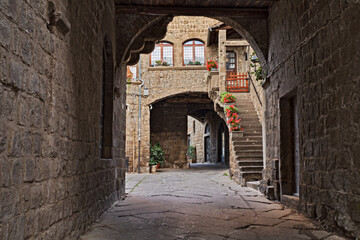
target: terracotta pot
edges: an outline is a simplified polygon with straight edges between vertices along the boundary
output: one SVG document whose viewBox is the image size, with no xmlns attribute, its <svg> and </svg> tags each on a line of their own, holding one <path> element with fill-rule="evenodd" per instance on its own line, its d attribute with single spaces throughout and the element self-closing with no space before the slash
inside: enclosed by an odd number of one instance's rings
<svg viewBox="0 0 360 240">
<path fill-rule="evenodd" d="M 156 169 L 159 169 L 160 168 L 160 164 L 159 162 L 156 166 Z"/>
</svg>

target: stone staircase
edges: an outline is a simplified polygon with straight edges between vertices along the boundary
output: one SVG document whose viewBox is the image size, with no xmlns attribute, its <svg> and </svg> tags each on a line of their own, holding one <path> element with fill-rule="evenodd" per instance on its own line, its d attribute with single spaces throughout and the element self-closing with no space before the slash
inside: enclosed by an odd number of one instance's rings
<svg viewBox="0 0 360 240">
<path fill-rule="evenodd" d="M 245 186 L 247 182 L 262 180 L 263 160 L 262 131 L 262 127 L 261 125 L 253 104 L 248 93 L 235 93 L 233 95 L 237 98 L 235 105 L 239 110 L 239 116 L 242 120 L 241 123 L 241 127 L 244 128 L 243 135 L 235 133 L 230 134 L 231 154 L 230 158 L 232 175 L 234 180 L 243 186 Z"/>
</svg>

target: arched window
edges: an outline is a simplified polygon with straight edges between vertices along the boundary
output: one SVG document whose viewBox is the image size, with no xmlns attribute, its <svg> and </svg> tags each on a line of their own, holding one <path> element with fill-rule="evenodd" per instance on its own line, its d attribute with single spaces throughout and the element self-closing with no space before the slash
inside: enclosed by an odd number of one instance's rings
<svg viewBox="0 0 360 240">
<path fill-rule="evenodd" d="M 206 124 L 205 131 L 205 135 L 209 135 L 210 133 L 210 124 Z"/>
<path fill-rule="evenodd" d="M 186 41 L 183 45 L 183 64 L 186 65 L 204 65 L 205 54 L 204 50 L 205 50 L 205 43 L 199 40 L 188 40 L 190 41 Z"/>
<path fill-rule="evenodd" d="M 163 42 L 158 42 L 156 43 L 154 51 L 151 53 L 150 60 L 150 64 L 151 66 L 162 65 L 169 66 L 173 66 L 173 44 L 169 42 L 161 41 Z"/>
</svg>

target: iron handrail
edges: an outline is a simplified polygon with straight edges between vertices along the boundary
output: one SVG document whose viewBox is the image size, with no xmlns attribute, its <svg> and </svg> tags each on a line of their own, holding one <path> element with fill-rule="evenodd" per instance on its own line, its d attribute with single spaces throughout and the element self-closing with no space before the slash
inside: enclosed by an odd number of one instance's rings
<svg viewBox="0 0 360 240">
<path fill-rule="evenodd" d="M 260 99 L 259 95 L 255 86 L 252 79 L 250 72 L 248 72 L 248 74 L 250 81 L 252 84 L 254 89 L 259 102 L 262 108 L 262 103 Z"/>
</svg>

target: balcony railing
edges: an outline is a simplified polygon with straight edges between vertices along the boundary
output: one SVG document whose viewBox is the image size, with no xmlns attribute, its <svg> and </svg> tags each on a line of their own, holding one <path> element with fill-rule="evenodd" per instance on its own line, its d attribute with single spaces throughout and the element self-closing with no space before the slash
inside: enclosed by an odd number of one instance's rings
<svg viewBox="0 0 360 240">
<path fill-rule="evenodd" d="M 238 74 L 230 72 L 231 73 L 227 73 L 226 84 L 228 93 L 229 92 L 249 92 L 249 80 L 247 74 L 248 73 L 242 73 Z"/>
</svg>

